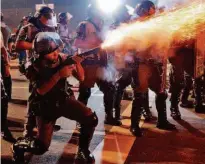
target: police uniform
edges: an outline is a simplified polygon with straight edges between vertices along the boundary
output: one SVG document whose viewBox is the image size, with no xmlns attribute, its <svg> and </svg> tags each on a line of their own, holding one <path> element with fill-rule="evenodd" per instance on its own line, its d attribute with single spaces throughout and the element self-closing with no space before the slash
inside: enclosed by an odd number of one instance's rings
<svg viewBox="0 0 205 164">
<path fill-rule="evenodd" d="M 171 65 L 172 63 L 173 80 L 171 88 L 172 88 L 171 95 L 171 109 L 170 107 L 171 112 L 171 116 L 175 119 L 181 119 L 181 116 L 178 105 L 181 91 L 183 87 L 184 82 L 184 78 L 183 77 L 185 71 L 189 76 L 194 78 L 195 56 L 196 55 L 195 48 L 195 43 L 194 39 L 191 43 L 181 46 L 172 47 L 174 48 L 170 51 L 174 51 L 174 56 L 169 58 Z M 199 77 L 195 79 L 194 80 L 194 87 L 195 93 L 196 99 L 195 97 L 196 102 L 195 109 L 196 112 L 203 113 L 205 110 L 204 111 L 203 100 L 203 94 L 204 96 L 203 90 L 203 86 L 204 80 L 203 82 L 203 77 Z"/>
<path fill-rule="evenodd" d="M 78 100 L 87 105 L 89 97 L 90 97 L 91 93 L 91 88 L 94 87 L 94 86 L 96 82 L 101 92 L 103 92 L 104 96 L 103 98 L 104 102 L 105 111 L 106 115 L 105 119 L 105 123 L 115 125 L 119 125 L 119 122 L 113 118 L 113 106 L 115 90 L 115 85 L 114 87 L 113 82 L 108 82 L 107 79 L 104 79 L 103 72 L 109 69 L 106 69 L 107 66 L 107 57 L 108 59 L 107 53 L 103 53 L 96 58 L 91 58 L 86 60 L 82 63 L 85 73 L 85 79 L 84 81 L 80 83 L 79 90 L 79 95 Z M 93 48 L 99 46 L 101 42 L 100 36 L 100 29 L 90 18 L 80 23 L 77 28 L 77 38 L 74 42 L 74 46 L 78 48 L 81 52 L 85 51 L 90 48 Z M 80 44 L 82 43 L 80 42 L 86 42 L 87 37 L 94 35 L 99 39 L 98 43 L 88 48 L 81 48 Z"/>
<path fill-rule="evenodd" d="M 167 94 L 165 90 L 166 69 L 165 65 L 166 65 L 165 59 L 163 59 L 162 55 L 158 54 L 152 54 L 151 51 L 153 47 L 149 47 L 144 51 L 140 52 L 136 52 L 138 67 L 136 70 L 137 82 L 138 86 L 137 84 L 134 88 L 134 98 L 132 103 L 131 120 L 131 126 L 130 131 L 134 134 L 132 135 L 140 136 L 142 135 L 139 127 L 139 123 L 141 116 L 142 107 L 146 97 L 146 93 L 148 90 L 148 88 L 155 92 L 156 96 L 155 102 L 157 111 L 158 113 L 158 118 L 157 127 L 161 129 L 170 130 L 176 129 L 174 125 L 168 122 L 167 118 L 166 107 L 166 102 Z M 145 0 L 147 1 L 142 1 L 137 7 L 136 11 L 138 15 L 142 18 L 147 18 L 147 16 L 150 16 L 149 12 L 151 8 L 155 9 L 155 5 L 151 1 Z"/>
<path fill-rule="evenodd" d="M 8 60 L 8 54 L 4 45 L 3 37 L 1 32 L 0 31 L 0 35 L 1 53 L 1 72 L 0 76 L 1 86 L 1 124 L 2 122 L 1 128 L 2 126 L 1 130 L 2 138 L 6 140 L 11 142 L 15 141 L 15 140 L 12 135 L 8 128 L 7 122 L 8 106 L 9 97 L 8 96 L 6 90 L 4 86 L 4 80 L 6 79 L 2 77 L 3 74 L 5 78 L 6 77 L 6 67 L 10 66 L 9 65 Z"/>
<path fill-rule="evenodd" d="M 138 64 L 136 58 L 136 54 L 133 52 L 131 51 L 125 54 L 122 54 L 122 52 L 115 52 L 114 56 L 115 60 L 114 59 L 115 67 L 118 71 L 118 77 L 116 83 L 116 90 L 114 106 L 115 110 L 115 118 L 118 120 L 120 120 L 120 113 L 121 105 L 120 105 L 125 88 L 129 86 L 130 84 L 133 88 L 134 87 L 138 85 L 137 75 L 136 77 L 136 71 L 135 71 L 138 66 Z M 126 7 L 124 6 L 122 6 L 119 10 L 119 11 L 115 17 L 116 22 L 112 25 L 113 30 L 114 29 L 121 25 L 120 24 L 124 22 L 125 23 L 128 21 L 130 21 L 130 15 L 129 15 Z M 143 102 L 143 110 L 142 112 L 144 116 L 147 121 L 151 119 L 152 117 L 149 107 L 148 92 L 147 90 L 147 93 L 143 96 L 145 96 L 145 98 Z"/>
<path fill-rule="evenodd" d="M 70 58 L 68 59 L 65 54 L 60 54 L 58 58 L 58 64 L 54 67 L 48 67 L 43 61 L 44 55 L 48 54 L 58 49 L 62 43 L 58 34 L 46 32 L 37 34 L 34 44 L 34 48 L 36 52 L 41 56 L 33 62 L 31 62 L 26 69 L 26 75 L 32 85 L 32 97 L 30 97 L 30 107 L 35 113 L 37 124 L 38 132 L 37 139 L 33 139 L 36 145 L 30 146 L 31 142 L 27 141 L 27 142 L 31 149 L 26 149 L 22 150 L 21 144 L 26 140 L 21 138 L 17 143 L 13 145 L 13 149 L 16 160 L 24 160 L 17 157 L 21 157 L 20 150 L 24 153 L 24 151 L 29 151 L 35 154 L 42 154 L 47 151 L 50 145 L 53 133 L 53 129 L 56 119 L 62 116 L 75 121 L 79 122 L 81 125 L 79 140 L 79 149 L 77 155 L 77 160 L 83 160 L 83 162 L 92 163 L 94 159 L 89 150 L 89 144 L 91 140 L 96 126 L 98 122 L 98 119 L 95 113 L 93 113 L 91 109 L 87 107 L 83 104 L 75 99 L 73 94 L 70 89 L 68 92 L 67 82 L 66 78 L 60 78 L 60 80 L 57 80 L 55 84 L 46 94 L 42 95 L 38 94 L 37 89 L 41 87 L 45 83 L 55 80 L 54 76 L 59 70 L 63 68 L 63 64 L 65 60 L 69 61 L 70 70 L 71 74 L 75 69 L 75 62 Z"/>
<path fill-rule="evenodd" d="M 8 28 L 8 24 L 7 26 L 4 21 L 1 20 L 1 31 L 3 39 L 4 46 L 8 52 L 8 42 L 11 35 L 11 31 L 9 27 Z M 9 102 L 11 100 L 12 88 L 12 82 L 11 75 L 6 75 L 6 77 L 3 70 L 2 73 L 2 77 L 4 82 L 4 86 L 8 97 Z M 2 60 L 2 65 L 4 65 L 4 60 Z"/>
<path fill-rule="evenodd" d="M 33 17 L 29 19 L 29 24 L 26 25 L 21 28 L 18 34 L 16 41 L 17 43 L 21 41 L 25 41 L 31 43 L 32 43 L 36 35 L 40 32 L 55 32 L 55 28 L 53 27 L 47 26 L 41 23 L 41 22 L 39 19 L 39 18 L 42 14 L 46 14 L 51 12 L 52 11 L 50 8 L 46 7 L 42 7 L 39 11 L 37 16 Z M 27 120 L 25 124 L 25 130 L 24 135 L 27 136 L 32 136 L 33 129 L 36 125 L 35 123 L 35 119 L 33 111 L 30 108 L 30 102 L 28 99 L 28 109 Z M 33 50 L 29 50 L 28 55 L 26 61 L 28 61 L 32 59 L 35 59 L 35 55 Z M 20 68 L 20 72 L 24 74 L 25 72 L 25 65 L 28 63 L 26 62 L 27 63 L 22 63 L 19 68 Z M 29 90 L 31 90 L 32 85 L 29 85 Z"/>
</svg>

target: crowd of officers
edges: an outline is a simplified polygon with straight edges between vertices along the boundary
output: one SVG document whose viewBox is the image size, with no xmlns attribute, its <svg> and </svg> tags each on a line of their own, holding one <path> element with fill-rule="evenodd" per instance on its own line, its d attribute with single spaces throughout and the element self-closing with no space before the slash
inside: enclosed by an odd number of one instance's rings
<svg viewBox="0 0 205 164">
<path fill-rule="evenodd" d="M 20 60 L 20 70 L 29 80 L 29 87 L 30 95 L 28 99 L 28 115 L 25 127 L 24 137 L 18 139 L 13 145 L 14 160 L 20 163 L 24 161 L 24 152 L 30 152 L 34 154 L 42 154 L 47 151 L 50 145 L 53 132 L 56 120 L 62 116 L 77 121 L 80 127 L 79 147 L 76 159 L 78 161 L 90 163 L 94 162 L 94 158 L 89 149 L 89 145 L 98 122 L 98 117 L 87 105 L 89 99 L 91 95 L 91 89 L 96 84 L 103 93 L 103 97 L 105 113 L 105 119 L 104 123 L 116 126 L 122 126 L 120 113 L 123 94 L 127 86 L 132 85 L 133 95 L 131 114 L 131 124 L 130 131 L 135 136 L 143 136 L 139 124 L 142 113 L 147 121 L 152 120 L 152 115 L 150 111 L 148 89 L 150 89 L 156 94 L 155 103 L 158 114 L 157 128 L 167 130 L 174 130 L 177 128 L 167 120 L 167 112 L 166 103 L 167 95 L 165 83 L 166 83 L 166 63 L 163 58 L 160 59 L 149 56 L 150 51 L 148 50 L 142 53 L 132 50 L 128 53 L 117 51 L 107 53 L 102 50 L 90 57 L 86 57 L 79 54 L 100 46 L 103 41 L 101 34 L 103 27 L 103 17 L 97 8 L 93 5 L 88 5 L 87 19 L 80 22 L 76 30 L 77 34 L 73 42 L 69 35 L 69 22 L 72 17 L 69 13 L 59 13 L 58 18 L 59 22 L 57 27 L 51 26 L 54 15 L 54 11 L 48 7 L 42 7 L 33 17 L 29 16 L 23 18 L 15 39 L 15 49 L 23 56 Z M 204 76 L 200 77 L 193 80 L 195 46 L 194 41 L 188 45 L 183 45 L 171 51 L 176 55 L 168 59 L 171 64 L 170 79 L 170 88 L 171 114 L 172 118 L 180 121 L 181 117 L 178 105 L 181 100 L 181 107 L 194 108 L 197 113 L 205 113 L 204 98 Z M 130 16 L 125 6 L 122 6 L 114 17 L 115 21 L 110 28 L 116 28 L 122 24 L 134 21 L 145 21 L 155 15 L 157 10 L 153 2 L 146 0 L 137 5 L 135 11 L 136 17 Z M 5 91 L 10 75 L 5 75 L 8 63 L 7 58 L 6 46 L 2 45 L 1 49 L 2 55 L 2 68 L 1 72 L 3 80 L 1 84 L 2 100 L 2 112 L 6 110 L 6 114 L 2 115 L 2 121 L 6 122 L 8 102 L 10 95 L 10 91 Z M 67 80 L 68 76 L 74 76 L 79 82 L 79 95 L 76 100 Z M 188 98 L 192 90 L 194 90 L 195 103 L 191 102 Z M 2 130 L 7 135 L 12 136 L 7 126 L 2 126 L 7 128 Z M 109 80 L 105 78 L 105 74 L 110 74 L 116 80 Z M 37 126 L 38 131 L 37 136 L 33 136 L 33 128 Z M 111 65 L 115 67 L 115 71 L 109 68 Z M 72 48 L 78 49 L 77 54 Z"/>
</svg>

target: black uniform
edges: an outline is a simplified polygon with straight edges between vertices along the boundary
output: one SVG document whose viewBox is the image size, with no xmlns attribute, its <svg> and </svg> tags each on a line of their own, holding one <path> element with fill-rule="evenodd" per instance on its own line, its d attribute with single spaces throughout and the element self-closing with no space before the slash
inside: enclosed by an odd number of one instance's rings
<svg viewBox="0 0 205 164">
<path fill-rule="evenodd" d="M 91 140 L 96 126 L 98 122 L 98 119 L 95 113 L 93 113 L 91 109 L 87 107 L 83 104 L 75 99 L 71 89 L 68 88 L 66 78 L 62 78 L 56 82 L 56 83 L 46 94 L 42 95 L 38 94 L 37 89 L 41 87 L 45 83 L 53 80 L 53 75 L 57 73 L 63 67 L 63 63 L 65 60 L 65 54 L 63 54 L 58 57 L 59 64 L 53 68 L 46 66 L 41 57 L 33 62 L 32 61 L 26 70 L 26 75 L 32 85 L 32 90 L 31 95 L 29 98 L 30 106 L 31 110 L 35 113 L 37 124 L 38 132 L 37 139 L 33 140 L 37 144 L 33 146 L 30 146 L 32 141 L 27 139 L 29 149 L 23 149 L 21 145 L 27 138 L 20 139 L 19 139 L 17 143 L 13 145 L 14 155 L 15 158 L 18 162 L 23 160 L 22 154 L 26 151 L 29 151 L 35 154 L 41 154 L 48 150 L 51 142 L 53 130 L 55 123 L 56 119 L 62 116 L 78 122 L 81 124 L 80 134 L 79 141 L 79 149 L 77 157 L 78 160 L 83 160 L 83 162 L 92 163 L 94 159 L 91 154 L 89 150 L 89 144 Z M 40 49 L 44 49 L 45 51 L 40 53 L 47 51 L 46 55 L 58 49 L 59 45 L 57 44 L 61 37 L 53 38 L 51 37 L 55 34 L 46 32 L 47 33 L 39 33 L 35 41 L 34 45 L 36 45 L 36 51 L 40 46 Z M 69 61 L 71 70 L 75 70 L 75 62 L 71 58 L 66 60 Z M 52 47 L 54 43 L 58 46 Z M 59 35 L 56 32 L 55 35 Z"/>
<path fill-rule="evenodd" d="M 41 22 L 38 17 L 32 17 L 31 19 L 30 17 L 29 24 L 27 25 L 22 27 L 19 32 L 17 37 L 16 42 L 25 41 L 32 43 L 32 42 L 37 34 L 40 32 L 55 32 L 55 30 L 53 27 L 47 26 L 41 23 Z M 33 129 L 36 125 L 33 111 L 30 108 L 30 104 L 28 101 L 28 107 L 27 120 L 25 124 L 25 130 L 24 135 L 27 136 L 32 136 L 32 133 Z M 27 60 L 28 60 L 36 58 L 33 56 L 35 55 L 33 50 L 29 50 L 28 57 L 27 55 Z M 23 63 L 20 67 L 20 72 L 24 74 L 25 72 L 25 63 Z M 31 89 L 31 85 L 29 85 L 29 89 Z"/>
<path fill-rule="evenodd" d="M 172 66 L 173 79 L 174 79 L 171 84 L 172 91 L 171 92 L 171 109 L 170 107 L 171 112 L 171 116 L 175 119 L 181 119 L 178 105 L 182 88 L 183 88 L 184 80 L 183 76 L 185 71 L 190 77 L 194 78 L 194 70 L 195 62 L 194 64 L 195 58 L 195 43 L 193 42 L 194 43 L 185 46 L 181 46 L 174 50 L 175 54 L 175 56 L 174 56 L 169 59 Z M 205 112 L 205 108 L 203 105 L 203 94 L 204 96 L 203 88 L 204 82 L 203 77 L 199 77 L 199 78 L 194 79 L 194 88 L 196 99 L 195 111 L 201 113 Z"/>
<path fill-rule="evenodd" d="M 118 121 L 116 121 L 113 117 L 113 106 L 115 90 L 115 87 L 113 83 L 108 81 L 101 75 L 99 76 L 98 72 L 109 71 L 107 68 L 107 62 L 108 58 L 107 53 L 104 52 L 103 54 L 100 54 L 98 59 L 94 58 L 87 59 L 82 63 L 85 73 L 85 79 L 84 81 L 80 83 L 79 90 L 79 95 L 78 100 L 87 105 L 89 97 L 91 96 L 91 88 L 94 87 L 95 83 L 98 85 L 99 89 L 103 92 L 104 96 L 104 104 L 106 116 L 105 119 L 105 123 L 115 125 L 120 125 Z M 79 40 L 85 42 L 86 37 L 90 35 L 100 35 L 100 30 L 98 26 L 93 23 L 91 19 L 88 19 L 88 20 L 81 22 L 77 28 L 77 33 L 78 35 L 75 41 L 75 46 L 79 48 L 77 43 Z"/>
</svg>

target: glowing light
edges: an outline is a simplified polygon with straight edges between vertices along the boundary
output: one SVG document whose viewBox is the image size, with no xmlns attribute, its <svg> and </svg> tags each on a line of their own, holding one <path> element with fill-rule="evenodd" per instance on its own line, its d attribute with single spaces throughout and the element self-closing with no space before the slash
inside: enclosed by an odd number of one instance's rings
<svg viewBox="0 0 205 164">
<path fill-rule="evenodd" d="M 189 43 L 192 40 L 196 38 L 197 33 L 201 30 L 205 30 L 205 2 L 196 1 L 187 5 L 169 12 L 161 14 L 151 19 L 147 19 L 146 21 L 136 21 L 132 23 L 123 25 L 118 28 L 110 33 L 108 37 L 105 41 L 102 46 L 103 48 L 114 49 L 121 49 L 126 51 L 132 49 L 139 51 L 143 51 L 148 49 L 151 47 L 154 54 L 163 55 L 169 50 L 171 45 L 175 46 Z"/>
<path fill-rule="evenodd" d="M 121 4 L 121 1 L 119 0 L 98 0 L 97 2 L 99 7 L 103 12 L 107 13 L 111 13 L 117 9 Z"/>
<path fill-rule="evenodd" d="M 134 10 L 134 8 L 128 5 L 126 5 L 127 10 L 128 8 L 128 13 L 131 15 L 135 14 L 134 13 L 135 8 Z"/>
</svg>

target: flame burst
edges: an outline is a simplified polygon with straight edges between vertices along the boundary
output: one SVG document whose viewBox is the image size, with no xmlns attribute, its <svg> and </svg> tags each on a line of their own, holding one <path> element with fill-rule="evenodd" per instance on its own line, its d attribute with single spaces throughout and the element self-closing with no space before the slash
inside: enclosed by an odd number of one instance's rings
<svg viewBox="0 0 205 164">
<path fill-rule="evenodd" d="M 121 26 L 117 29 L 112 31 L 107 38 L 103 44 L 101 48 L 109 49 L 113 49 L 122 51 L 135 50 L 140 52 L 151 48 L 154 55 L 158 54 L 164 56 L 170 48 L 171 44 L 173 47 L 173 43 L 176 45 L 188 44 L 191 40 L 195 39 L 197 35 L 201 30 L 205 30 L 205 4 L 204 0 L 202 1 L 197 1 L 190 3 L 187 5 L 169 12 L 166 12 L 155 17 L 142 22 L 138 21 L 129 24 L 125 24 Z"/>
</svg>

